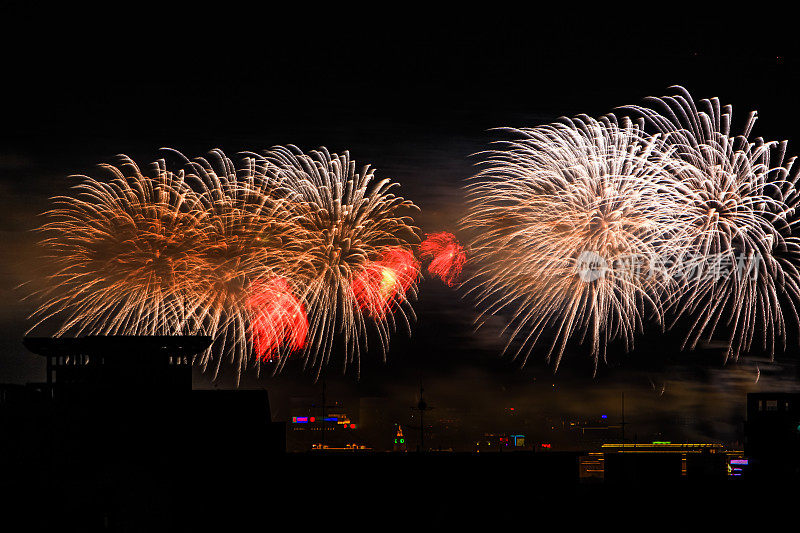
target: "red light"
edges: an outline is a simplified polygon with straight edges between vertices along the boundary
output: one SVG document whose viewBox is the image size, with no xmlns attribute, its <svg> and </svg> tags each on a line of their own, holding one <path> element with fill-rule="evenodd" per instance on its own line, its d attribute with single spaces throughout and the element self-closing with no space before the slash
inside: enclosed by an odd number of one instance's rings
<svg viewBox="0 0 800 533">
<path fill-rule="evenodd" d="M 310 422 L 315 422 L 315 417 L 310 417 Z"/>
<path fill-rule="evenodd" d="M 367 309 L 373 317 L 382 318 L 389 310 L 396 298 L 401 300 L 405 298 L 405 294 L 416 281 L 419 274 L 419 264 L 410 251 L 399 247 L 393 247 L 385 249 L 379 261 L 369 261 L 354 280 L 352 286 L 355 297 L 362 309 Z"/>
<path fill-rule="evenodd" d="M 250 313 L 250 330 L 256 355 L 263 361 L 269 361 L 275 358 L 281 345 L 285 342 L 291 350 L 297 350 L 304 347 L 309 326 L 304 307 L 292 293 L 288 280 L 282 277 L 274 277 L 265 282 L 258 280 L 250 284 L 250 293 L 246 301 L 246 305 Z"/>
<path fill-rule="evenodd" d="M 354 424 L 350 424 L 350 428 L 353 429 L 357 428 L 356 427 L 356 425 Z"/>
<path fill-rule="evenodd" d="M 452 286 L 456 283 L 466 261 L 466 256 L 463 248 L 458 242 L 453 234 L 446 232 L 428 234 L 419 248 L 420 259 L 432 258 L 427 271 L 433 275 L 440 277 L 447 286 Z"/>
</svg>

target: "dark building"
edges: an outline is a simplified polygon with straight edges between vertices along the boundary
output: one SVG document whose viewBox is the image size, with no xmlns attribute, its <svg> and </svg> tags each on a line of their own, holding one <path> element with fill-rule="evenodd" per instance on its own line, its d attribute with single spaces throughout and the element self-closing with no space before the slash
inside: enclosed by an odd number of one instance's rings
<svg viewBox="0 0 800 533">
<path fill-rule="evenodd" d="M 721 482 L 726 480 L 729 476 L 728 469 L 729 462 L 731 459 L 727 453 L 719 453 L 713 449 L 706 449 L 699 453 L 690 453 L 686 454 L 684 459 L 686 471 L 686 475 L 689 481 L 696 482 Z"/>
<path fill-rule="evenodd" d="M 659 485 L 677 483 L 681 478 L 681 455 L 652 452 L 622 452 L 604 454 L 604 479 L 606 483 L 615 484 L 638 485 Z"/>
<path fill-rule="evenodd" d="M 28 338 L 23 342 L 30 351 L 47 359 L 45 381 L 26 385 L 0 385 L 0 493 L 15 495 L 3 503 L 23 516 L 25 520 L 43 530 L 115 530 L 122 524 L 137 523 L 143 514 L 157 521 L 165 529 L 181 529 L 176 525 L 170 526 L 168 520 L 182 504 L 208 499 L 209 487 L 231 484 L 227 477 L 261 464 L 274 466 L 273 454 L 285 451 L 285 423 L 271 423 L 269 400 L 266 390 L 192 391 L 192 358 L 210 346 L 210 337 L 88 337 L 68 339 Z"/>
<path fill-rule="evenodd" d="M 360 426 L 358 419 L 351 414 L 359 411 L 338 401 L 327 401 L 324 411 L 321 403 L 311 398 L 292 398 L 291 417 L 287 422 L 288 450 L 294 452 L 301 452 L 320 449 L 336 449 L 347 450 L 368 448 L 360 439 L 359 430 Z"/>
<path fill-rule="evenodd" d="M 2 388 L 0 408 L 0 427 L 4 436 L 0 453 L 7 468 L 24 476 L 34 471 L 44 472 L 51 479 L 69 480 L 106 471 L 186 471 L 198 460 L 202 461 L 210 454 L 246 448 L 261 452 L 285 452 L 285 424 L 271 422 L 269 402 L 266 390 L 192 391 L 192 357 L 210 346 L 211 338 L 174 336 L 154 337 L 98 336 L 78 338 L 26 338 L 23 343 L 30 351 L 47 359 L 46 382 Z"/>
<path fill-rule="evenodd" d="M 237 457 L 244 448 L 254 456 L 262 456 L 266 454 L 285 453 L 286 449 L 286 424 L 282 422 L 272 422 L 268 394 L 265 389 L 245 390 L 194 390 L 191 395 L 191 415 L 193 428 L 192 433 L 202 445 L 204 449 L 213 450 L 216 455 L 226 457 Z"/>
<path fill-rule="evenodd" d="M 744 452 L 750 463 L 748 474 L 757 477 L 800 478 L 800 393 L 749 393 L 747 397 L 747 418 L 745 428 L 745 441 Z"/>
<path fill-rule="evenodd" d="M 600 448 L 604 451 L 602 461 L 605 481 L 609 483 L 638 484 L 655 484 L 674 483 L 684 478 L 692 482 L 719 482 L 727 479 L 729 461 L 734 457 L 739 457 L 741 452 L 725 450 L 724 445 L 712 443 L 674 443 L 666 441 L 657 441 L 652 443 L 605 444 Z M 599 468 L 599 457 L 594 457 L 594 465 Z"/>
<path fill-rule="evenodd" d="M 211 341 L 210 337 L 193 336 L 88 336 L 77 338 L 25 338 L 23 343 L 31 352 L 46 358 L 46 384 L 56 399 L 59 395 L 81 391 L 111 389 L 115 390 L 147 387 L 150 391 L 171 392 L 191 390 L 191 357 L 209 347 Z"/>
<path fill-rule="evenodd" d="M 399 452 L 404 453 L 408 451 L 408 447 L 406 442 L 406 438 L 402 430 L 402 426 L 398 424 L 397 426 L 397 430 L 394 437 L 393 452 Z"/>
<path fill-rule="evenodd" d="M 2 423 L 8 437 L 7 445 L 18 449 L 12 451 L 11 467 L 40 468 L 54 475 L 66 478 L 97 471 L 97 467 L 114 469 L 115 465 L 175 463 L 174 455 L 163 452 L 183 447 L 192 426 L 189 415 L 191 404 L 191 361 L 193 355 L 207 348 L 212 340 L 207 337 L 129 337 L 98 336 L 77 338 L 25 338 L 24 345 L 33 353 L 46 358 L 46 378 L 44 383 L 29 384 L 28 388 L 37 393 L 36 401 L 4 405 Z"/>
<path fill-rule="evenodd" d="M 483 453 L 488 452 L 496 452 L 526 450 L 531 450 L 534 448 L 529 444 L 526 445 L 526 438 L 524 434 L 494 433 L 485 433 L 475 444 L 475 451 Z M 540 442 L 539 449 L 545 450 L 550 448 L 550 444 L 546 443 L 546 447 L 542 447 Z"/>
</svg>

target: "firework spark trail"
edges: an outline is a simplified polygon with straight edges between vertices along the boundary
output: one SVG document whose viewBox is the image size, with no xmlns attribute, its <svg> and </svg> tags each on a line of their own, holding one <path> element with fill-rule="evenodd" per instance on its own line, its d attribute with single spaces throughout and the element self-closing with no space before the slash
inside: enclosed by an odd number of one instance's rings
<svg viewBox="0 0 800 533">
<path fill-rule="evenodd" d="M 206 244 L 199 212 L 200 198 L 187 184 L 182 175 L 167 171 L 163 161 L 156 162 L 154 177 L 146 177 L 132 160 L 121 155 L 119 166 L 101 165 L 111 178 L 105 182 L 80 175 L 75 197 L 58 197 L 54 199 L 54 208 L 46 213 L 47 221 L 40 230 L 46 236 L 41 242 L 54 269 L 48 278 L 48 287 L 39 293 L 45 302 L 30 317 L 36 321 L 29 331 L 57 315 L 63 316 L 55 335 L 91 333 L 96 334 L 172 334 L 190 329 L 186 302 L 198 282 L 192 274 L 200 266 L 199 252 Z"/>
<path fill-rule="evenodd" d="M 330 153 L 325 149 L 304 153 L 294 146 L 274 148 L 262 154 L 252 154 L 260 175 L 267 179 L 285 184 L 294 196 L 289 208 L 296 213 L 307 236 L 300 243 L 303 249 L 298 253 L 301 263 L 293 279 L 298 287 L 298 297 L 305 303 L 309 317 L 309 336 L 306 348 L 306 364 L 316 367 L 317 375 L 328 361 L 336 343 L 344 353 L 344 366 L 355 361 L 360 374 L 360 352 L 368 348 L 368 321 L 354 291 L 355 280 L 371 262 L 379 261 L 389 249 L 410 249 L 418 242 L 417 229 L 412 225 L 413 219 L 405 213 L 417 209 L 413 203 L 393 194 L 394 183 L 387 179 L 377 180 L 369 164 L 358 171 L 348 152 L 339 155 Z M 390 331 L 395 328 L 395 314 L 371 316 L 384 358 L 387 350 Z M 414 314 L 407 300 L 415 294 L 415 281 L 396 295 L 396 314 L 409 330 Z"/>
<path fill-rule="evenodd" d="M 304 306 L 294 295 L 288 281 L 281 277 L 274 277 L 265 282 L 258 280 L 251 283 L 246 304 L 251 316 L 249 321 L 251 339 L 256 356 L 267 362 L 279 357 L 279 350 L 284 346 L 291 351 L 301 350 L 305 345 L 308 328 L 308 322 Z"/>
<path fill-rule="evenodd" d="M 477 263 L 477 272 L 468 280 L 486 314 L 494 314 L 508 308 L 512 314 L 507 350 L 516 341 L 524 363 L 544 332 L 552 327 L 556 332 L 547 355 L 548 361 L 554 353 L 556 369 L 571 335 L 579 332 L 581 342 L 590 336 L 595 364 L 611 340 L 621 338 L 628 349 L 647 314 L 661 321 L 661 301 L 671 282 L 665 271 L 644 262 L 643 271 L 631 273 L 630 259 L 663 257 L 682 231 L 677 215 L 682 207 L 672 175 L 666 171 L 659 141 L 642 133 L 641 125 L 625 119 L 620 123 L 612 116 L 597 120 L 584 116 L 561 123 L 531 129 L 509 130 L 517 139 L 484 154 L 483 169 L 469 182 L 469 211 L 461 225 L 475 236 L 469 244 Z"/>
<path fill-rule="evenodd" d="M 466 262 L 466 255 L 463 248 L 452 233 L 440 232 L 426 235 L 426 239 L 422 242 L 419 248 L 420 258 L 424 260 L 431 259 L 427 269 L 429 273 L 440 278 L 447 286 L 452 287 L 457 283 Z"/>
<path fill-rule="evenodd" d="M 214 151 L 211 158 L 191 161 L 179 154 L 187 167 L 177 172 L 168 171 L 162 159 L 154 167 L 155 177 L 146 177 L 130 159 L 122 156 L 119 166 L 105 165 L 112 178 L 108 182 L 81 177 L 76 198 L 57 197 L 56 208 L 47 213 L 49 222 L 41 228 L 47 236 L 43 242 L 58 270 L 50 278 L 50 287 L 42 294 L 46 302 L 35 312 L 36 325 L 60 313 L 67 316 L 55 334 L 208 334 L 215 338 L 216 374 L 226 353 L 237 366 L 239 376 L 250 360 L 248 296 L 250 281 L 292 271 L 292 244 L 305 234 L 273 184 L 256 180 L 250 165 L 238 172 L 222 152 Z M 212 348 L 198 356 L 204 370 L 212 358 Z"/>
<path fill-rule="evenodd" d="M 224 358 L 236 364 L 238 377 L 249 366 L 277 357 L 276 372 L 284 365 L 286 351 L 304 348 L 305 361 L 321 371 L 338 339 L 344 340 L 345 364 L 358 358 L 360 350 L 367 348 L 368 322 L 374 322 L 385 358 L 389 332 L 396 326 L 392 308 L 408 326 L 413 313 L 408 300 L 414 295 L 419 266 L 410 251 L 417 241 L 417 230 L 404 212 L 417 207 L 393 194 L 389 179 L 377 181 L 368 165 L 358 173 L 348 154 L 332 155 L 325 150 L 304 154 L 294 147 L 277 147 L 263 154 L 246 155 L 238 167 L 219 150 L 207 158 L 188 159 L 175 151 L 184 166 L 177 172 L 168 171 L 162 159 L 154 166 L 155 177 L 146 176 L 125 156 L 118 166 L 106 165 L 111 181 L 82 177 L 75 197 L 58 197 L 45 225 L 43 243 L 57 268 L 35 314 L 34 328 L 48 320 L 64 319 L 55 334 L 208 334 L 215 338 L 213 349 L 197 356 L 203 370 L 215 359 L 215 376 Z M 378 264 L 396 280 L 379 286 L 385 309 L 363 308 L 353 289 L 360 274 Z M 277 279 L 289 284 L 283 292 Z M 267 328 L 264 321 L 277 320 Z"/>
<path fill-rule="evenodd" d="M 308 237 L 297 216 L 289 207 L 294 199 L 290 191 L 278 181 L 265 179 L 251 159 L 246 157 L 238 168 L 220 150 L 214 150 L 209 158 L 197 158 L 191 161 L 176 152 L 183 159 L 186 170 L 186 179 L 198 193 L 203 231 L 207 244 L 199 252 L 201 268 L 194 274 L 203 281 L 191 295 L 189 311 L 194 323 L 215 340 L 211 348 L 198 357 L 203 370 L 215 358 L 215 376 L 219 372 L 221 361 L 228 359 L 237 366 L 237 377 L 253 362 L 259 372 L 263 357 L 253 356 L 252 328 L 250 322 L 253 311 L 247 303 L 252 296 L 251 283 L 277 276 L 292 279 L 300 263 L 300 242 Z M 281 365 L 285 358 L 278 358 Z"/>
<path fill-rule="evenodd" d="M 800 277 L 796 266 L 800 257 L 800 240 L 792 235 L 798 220 L 795 214 L 798 198 L 795 158 L 786 158 L 787 142 L 766 142 L 761 138 L 749 139 L 757 116 L 751 113 L 740 135 L 731 135 L 732 106 L 721 106 L 718 99 L 694 101 L 685 89 L 677 86 L 678 94 L 671 97 L 649 99 L 648 106 L 627 106 L 639 113 L 660 133 L 675 163 L 672 170 L 679 178 L 686 233 L 687 267 L 700 274 L 686 278 L 671 307 L 677 319 L 688 314 L 692 319 L 684 345 L 693 349 L 704 336 L 709 341 L 722 321 L 729 328 L 727 356 L 737 358 L 741 352 L 750 350 L 756 331 L 761 330 L 762 348 L 774 355 L 776 339 L 782 338 L 784 350 L 786 343 L 786 324 L 782 304 L 788 309 L 794 323 L 798 322 L 797 303 L 800 296 Z M 721 263 L 730 267 L 730 275 L 717 275 L 712 271 Z"/>
<path fill-rule="evenodd" d="M 395 247 L 385 249 L 379 260 L 368 262 L 354 280 L 352 285 L 354 294 L 359 306 L 367 311 L 373 318 L 381 320 L 385 318 L 395 304 L 406 300 L 406 294 L 414 285 L 419 277 L 420 269 L 418 262 L 409 250 Z"/>
</svg>

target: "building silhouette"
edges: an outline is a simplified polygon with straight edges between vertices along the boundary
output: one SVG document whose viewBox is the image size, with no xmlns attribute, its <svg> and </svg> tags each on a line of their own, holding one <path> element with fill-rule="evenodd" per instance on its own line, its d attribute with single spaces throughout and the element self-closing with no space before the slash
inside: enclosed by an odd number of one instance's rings
<svg viewBox="0 0 800 533">
<path fill-rule="evenodd" d="M 393 450 L 395 452 L 407 452 L 407 445 L 405 441 L 405 437 L 402 430 L 402 426 L 398 424 L 394 439 Z"/>
<path fill-rule="evenodd" d="M 25 477 L 33 468 L 55 478 L 69 479 L 102 469 L 152 468 L 161 471 L 184 471 L 208 455 L 211 449 L 217 455 L 257 441 L 260 453 L 285 451 L 285 424 L 271 422 L 269 402 L 266 390 L 236 390 L 232 391 L 192 390 L 192 357 L 210 346 L 210 337 L 162 336 L 95 336 L 78 338 L 26 338 L 23 343 L 31 352 L 46 359 L 46 381 L 25 386 L 3 386 L 0 398 L 0 426 L 7 437 L 1 454 L 8 470 Z"/>
<path fill-rule="evenodd" d="M 226 476 L 238 475 L 242 464 L 274 464 L 271 455 L 285 452 L 285 423 L 271 423 L 269 398 L 266 390 L 192 390 L 192 358 L 212 345 L 209 337 L 152 337 L 100 336 L 76 338 L 26 338 L 23 343 L 30 351 L 46 360 L 45 381 L 23 385 L 0 385 L 0 492 L 18 495 L 7 505 L 18 510 L 28 522 L 44 529 L 114 530 L 140 521 L 143 516 L 166 525 L 179 505 L 204 498 L 207 487 L 232 483 Z"/>
<path fill-rule="evenodd" d="M 745 426 L 745 435 L 744 452 L 749 462 L 747 475 L 756 477 L 777 478 L 800 478 L 800 393 L 749 393 L 747 397 L 747 418 Z"/>
</svg>

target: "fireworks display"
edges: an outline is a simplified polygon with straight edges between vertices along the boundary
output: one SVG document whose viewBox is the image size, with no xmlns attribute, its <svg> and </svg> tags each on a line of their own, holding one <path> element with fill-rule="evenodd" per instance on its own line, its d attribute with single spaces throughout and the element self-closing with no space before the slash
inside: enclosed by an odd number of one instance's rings
<svg viewBox="0 0 800 533">
<path fill-rule="evenodd" d="M 81 176 L 75 197 L 57 197 L 43 230 L 43 243 L 56 267 L 39 309 L 34 313 L 35 327 L 51 319 L 60 321 L 56 334 L 206 334 L 215 338 L 214 345 L 196 361 L 204 368 L 215 359 L 215 374 L 226 357 L 237 366 L 239 376 L 248 365 L 275 360 L 279 370 L 288 352 L 301 350 L 307 363 L 319 369 L 326 363 L 338 338 L 347 365 L 367 343 L 369 324 L 374 324 L 384 356 L 396 311 L 406 324 L 414 316 L 408 301 L 413 295 L 420 267 L 410 251 L 418 240 L 409 214 L 416 206 L 392 193 L 393 185 L 388 179 L 377 181 L 369 166 L 358 171 L 349 154 L 333 155 L 324 150 L 305 154 L 293 147 L 278 147 L 261 154 L 247 154 L 238 167 L 220 151 L 213 151 L 210 158 L 188 159 L 178 154 L 183 168 L 168 171 L 163 159 L 154 165 L 154 178 L 143 174 L 132 160 L 123 157 L 120 166 L 105 165 L 112 179 L 103 181 Z"/>
<path fill-rule="evenodd" d="M 457 283 L 466 262 L 466 255 L 463 248 L 452 233 L 442 232 L 427 235 L 419 248 L 420 259 L 430 260 L 428 267 L 428 273 L 440 278 L 446 285 L 452 287 Z"/>
<path fill-rule="evenodd" d="M 160 161 L 154 168 L 154 177 L 145 177 L 134 162 L 124 157 L 118 167 L 107 165 L 101 167 L 111 175 L 107 182 L 84 177 L 76 187 L 76 196 L 54 198 L 54 208 L 46 214 L 50 220 L 41 228 L 47 237 L 42 241 L 55 268 L 43 295 L 46 302 L 36 311 L 37 324 L 56 314 L 62 315 L 56 335 L 89 333 L 100 334 L 167 334 L 185 331 L 190 318 L 186 299 L 204 283 L 194 274 L 202 265 L 201 253 L 208 246 L 202 219 L 197 215 L 201 206 L 200 199 L 182 177 L 166 170 Z"/>
<path fill-rule="evenodd" d="M 693 349 L 704 336 L 709 342 L 721 324 L 727 329 L 727 356 L 738 357 L 741 351 L 750 349 L 755 335 L 761 335 L 761 348 L 774 354 L 776 340 L 780 338 L 785 349 L 786 325 L 782 307 L 786 306 L 793 321 L 797 323 L 796 303 L 800 295 L 800 277 L 797 270 L 800 242 L 792 233 L 798 222 L 795 211 L 798 202 L 797 173 L 793 171 L 794 158 L 786 159 L 787 142 L 767 142 L 760 138 L 749 139 L 757 114 L 751 112 L 740 136 L 731 134 L 732 108 L 723 107 L 717 98 L 695 103 L 688 92 L 678 86 L 679 93 L 674 97 L 650 99 L 650 107 L 630 106 L 661 134 L 674 162 L 672 172 L 677 175 L 681 192 L 683 224 L 686 229 L 686 266 L 694 275 L 681 277 L 682 285 L 671 306 L 677 316 L 691 316 L 686 344 Z"/>
<path fill-rule="evenodd" d="M 547 357 L 554 355 L 557 366 L 569 338 L 576 333 L 590 339 L 592 356 L 600 357 L 609 341 L 620 337 L 629 348 L 644 318 L 651 315 L 660 320 L 660 299 L 670 280 L 659 270 L 632 271 L 630 258 L 662 256 L 672 240 L 681 230 L 676 213 L 679 205 L 670 174 L 655 161 L 656 144 L 645 138 L 639 125 L 627 120 L 619 124 L 612 116 L 599 120 L 584 117 L 533 129 L 511 130 L 519 139 L 505 143 L 503 148 L 488 153 L 483 168 L 470 184 L 470 211 L 463 226 L 477 234 L 470 246 L 479 264 L 472 288 L 490 315 L 504 309 L 511 310 L 509 345 L 516 340 L 524 362 L 544 332 L 554 332 Z"/>
<path fill-rule="evenodd" d="M 258 370 L 262 361 L 274 359 L 284 360 L 271 351 L 267 358 L 254 347 L 249 336 L 251 332 L 259 332 L 258 341 L 264 349 L 266 328 L 254 326 L 255 321 L 263 326 L 264 310 L 253 310 L 252 301 L 263 301 L 264 280 L 270 280 L 274 277 L 292 279 L 300 263 L 301 242 L 308 238 L 308 231 L 299 224 L 298 215 L 291 210 L 295 195 L 276 179 L 266 179 L 247 157 L 239 169 L 220 151 L 214 151 L 209 158 L 184 159 L 186 180 L 201 200 L 194 214 L 201 222 L 204 245 L 198 252 L 199 266 L 193 274 L 196 278 L 195 289 L 186 298 L 193 332 L 202 332 L 215 338 L 214 345 L 200 356 L 199 363 L 204 370 L 213 359 L 216 373 L 225 357 L 235 364 L 239 375 L 254 358 Z M 280 332 L 280 326 L 274 324 L 272 332 Z M 274 280 L 266 284 L 275 286 Z"/>
<path fill-rule="evenodd" d="M 685 347 L 695 348 L 698 341 L 726 328 L 728 357 L 750 349 L 755 335 L 760 335 L 763 349 L 774 351 L 776 338 L 786 339 L 786 310 L 797 325 L 796 303 L 800 294 L 795 208 L 798 200 L 793 158 L 785 159 L 787 144 L 749 138 L 756 114 L 751 115 L 741 135 L 730 135 L 731 110 L 714 99 L 695 103 L 684 89 L 675 97 L 649 100 L 651 105 L 630 107 L 639 117 L 638 122 L 609 116 L 598 121 L 585 117 L 531 129 L 510 130 L 516 139 L 484 154 L 483 168 L 470 183 L 470 207 L 463 226 L 475 235 L 470 245 L 479 264 L 471 285 L 487 315 L 506 310 L 511 316 L 509 345 L 515 341 L 524 361 L 540 338 L 552 336 L 547 358 L 556 353 L 556 368 L 569 338 L 590 339 L 595 361 L 610 340 L 621 338 L 628 349 L 647 315 L 660 322 L 665 315 L 691 318 Z"/>
<path fill-rule="evenodd" d="M 381 353 L 386 354 L 390 334 L 398 317 L 408 331 L 414 315 L 408 301 L 414 294 L 418 268 L 415 261 L 409 263 L 410 251 L 418 241 L 417 231 L 410 216 L 417 208 L 414 204 L 392 193 L 396 185 L 387 179 L 377 180 L 370 165 L 358 169 L 348 153 L 337 155 L 324 150 L 304 153 L 292 146 L 276 148 L 254 158 L 256 171 L 265 180 L 283 184 L 291 190 L 290 208 L 306 235 L 298 244 L 301 250 L 295 255 L 300 261 L 292 277 L 298 287 L 298 297 L 305 303 L 309 318 L 309 333 L 306 351 L 308 364 L 322 368 L 335 350 L 343 356 L 344 364 L 355 363 L 360 373 L 359 353 L 367 347 L 371 331 L 377 339 Z M 385 313 L 392 304 L 396 314 Z"/>
<path fill-rule="evenodd" d="M 246 304 L 252 318 L 250 320 L 251 338 L 255 355 L 265 362 L 273 361 L 282 346 L 286 346 L 290 351 L 301 350 L 305 345 L 308 328 L 308 321 L 304 307 L 293 294 L 290 286 L 286 279 L 281 277 L 275 277 L 265 282 L 258 280 L 251 283 Z"/>
<path fill-rule="evenodd" d="M 412 216 L 417 206 L 394 193 L 395 182 L 376 178 L 371 166 L 357 167 L 347 152 L 335 155 L 323 149 L 306 153 L 291 145 L 242 155 L 237 165 L 220 151 L 193 160 L 169 151 L 181 162 L 172 169 L 163 158 L 144 173 L 129 157 L 102 167 L 108 176 L 102 180 L 79 175 L 74 195 L 57 197 L 41 230 L 52 269 L 31 329 L 55 322 L 55 334 L 211 335 L 215 343 L 194 361 L 204 369 L 229 360 L 238 372 L 267 363 L 277 372 L 294 352 L 318 375 L 334 355 L 360 370 L 360 355 L 375 340 L 384 358 L 397 323 L 410 332 L 421 263 L 448 286 L 463 285 L 477 300 L 481 316 L 506 315 L 506 348 L 524 363 L 538 345 L 557 368 L 570 340 L 588 344 L 595 363 L 605 358 L 607 346 L 616 339 L 628 350 L 647 320 L 666 327 L 687 319 L 686 349 L 717 336 L 726 338 L 726 357 L 749 351 L 755 342 L 771 353 L 786 343 L 788 326 L 798 324 L 800 239 L 795 235 L 798 175 L 785 143 L 752 138 L 753 112 L 738 135 L 731 132 L 732 110 L 715 99 L 696 101 L 680 87 L 677 95 L 626 108 L 635 118 L 608 116 L 596 119 L 583 115 L 540 127 L 504 130 L 509 137 L 481 155 L 481 167 L 468 184 L 468 210 L 460 225 L 469 236 L 470 269 L 462 284 L 468 253 L 451 232 L 431 233 L 421 243 Z"/>
<path fill-rule="evenodd" d="M 368 262 L 357 276 L 353 282 L 353 290 L 356 300 L 361 308 L 367 310 L 374 318 L 383 319 L 395 303 L 405 301 L 407 292 L 414 284 L 419 276 L 419 265 L 416 259 L 409 250 L 401 248 L 389 248 L 384 251 L 380 260 Z"/>
</svg>

